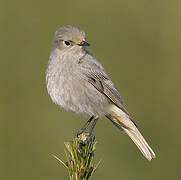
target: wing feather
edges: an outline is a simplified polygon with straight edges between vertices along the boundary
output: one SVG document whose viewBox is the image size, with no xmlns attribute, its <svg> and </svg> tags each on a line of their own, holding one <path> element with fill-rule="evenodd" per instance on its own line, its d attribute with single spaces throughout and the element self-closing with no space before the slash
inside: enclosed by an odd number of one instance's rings
<svg viewBox="0 0 181 180">
<path fill-rule="evenodd" d="M 122 110 L 128 115 L 130 115 L 129 114 L 125 107 L 123 100 L 122 100 L 118 90 L 116 88 L 113 83 L 105 72 L 93 70 L 87 70 L 85 71 L 84 71 L 89 83 L 93 85 L 96 89 L 107 97 L 108 97 L 110 101 L 120 108 Z"/>
</svg>

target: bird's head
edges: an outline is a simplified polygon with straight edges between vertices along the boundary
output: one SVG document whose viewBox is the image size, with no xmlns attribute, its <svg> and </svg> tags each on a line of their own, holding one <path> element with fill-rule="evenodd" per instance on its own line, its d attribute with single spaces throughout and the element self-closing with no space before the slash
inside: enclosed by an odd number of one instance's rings
<svg viewBox="0 0 181 180">
<path fill-rule="evenodd" d="M 61 50 L 69 51 L 74 50 L 79 50 L 84 49 L 85 46 L 90 46 L 90 44 L 89 43 L 85 41 L 85 32 L 83 31 L 78 27 L 70 25 L 67 25 L 62 27 L 55 32 L 55 37 L 53 43 L 53 48 L 57 48 Z"/>
</svg>

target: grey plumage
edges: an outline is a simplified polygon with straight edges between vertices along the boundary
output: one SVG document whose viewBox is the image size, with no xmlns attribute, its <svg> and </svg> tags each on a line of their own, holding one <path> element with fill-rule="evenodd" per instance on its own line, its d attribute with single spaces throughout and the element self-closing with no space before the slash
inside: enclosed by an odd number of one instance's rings
<svg viewBox="0 0 181 180">
<path fill-rule="evenodd" d="M 85 39 L 85 35 L 79 28 L 72 26 L 65 26 L 59 29 L 55 34 L 55 38 L 53 42 L 52 49 L 50 57 L 46 75 L 48 91 L 52 98 L 55 103 L 61 106 L 66 109 L 74 112 L 78 114 L 86 115 L 90 116 L 94 115 L 99 116 L 106 114 L 106 108 L 110 104 L 110 100 L 111 100 L 121 107 L 122 106 L 122 101 L 120 97 L 119 93 L 106 73 L 102 66 L 84 47 L 77 45 L 70 47 L 66 48 L 59 48 L 59 44 L 63 47 L 63 41 L 70 41 L 74 43 L 79 43 Z M 111 98 L 109 99 L 103 94 L 105 94 Z"/>
<path fill-rule="evenodd" d="M 85 49 L 84 45 L 89 45 L 85 41 L 85 34 L 79 27 L 67 25 L 69 26 L 63 26 L 63 27 L 56 31 L 54 40 L 53 42 L 47 69 L 46 73 L 47 89 L 54 103 L 55 103 L 69 111 L 85 116 L 93 116 L 97 117 L 106 116 L 111 119 L 114 123 L 123 128 L 125 132 L 137 129 L 134 123 L 126 123 L 122 121 L 132 121 L 129 114 L 126 109 L 122 99 L 118 91 L 109 77 L 100 63 L 96 59 L 96 58 Z M 150 160 L 155 157 L 153 150 L 149 155 L 148 150 L 147 144 L 139 150 L 141 150 L 145 156 Z M 143 144 L 139 140 L 139 143 L 135 143 L 139 148 L 138 144 Z M 127 133 L 132 139 L 136 136 L 131 136 Z M 118 115 L 114 116 L 116 112 Z M 119 110 L 115 109 L 116 106 Z"/>
</svg>

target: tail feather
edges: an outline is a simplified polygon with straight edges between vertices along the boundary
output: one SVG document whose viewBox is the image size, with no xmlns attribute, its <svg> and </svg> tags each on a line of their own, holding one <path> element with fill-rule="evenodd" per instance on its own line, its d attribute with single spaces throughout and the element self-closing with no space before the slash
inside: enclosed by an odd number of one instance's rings
<svg viewBox="0 0 181 180">
<path fill-rule="evenodd" d="M 152 160 L 150 159 L 155 158 L 155 154 L 144 138 L 139 131 L 135 125 L 132 121 L 127 114 L 126 114 L 120 109 L 117 106 L 113 105 L 112 105 L 110 109 L 111 112 L 110 113 L 109 118 L 113 120 L 115 122 L 113 123 L 119 124 L 122 128 L 128 135 L 133 141 L 145 157 L 149 160 Z"/>
</svg>

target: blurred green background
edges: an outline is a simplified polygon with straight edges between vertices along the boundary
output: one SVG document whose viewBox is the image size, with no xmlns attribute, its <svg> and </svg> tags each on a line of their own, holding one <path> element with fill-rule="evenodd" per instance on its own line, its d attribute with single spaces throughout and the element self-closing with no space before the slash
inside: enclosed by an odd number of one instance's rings
<svg viewBox="0 0 181 180">
<path fill-rule="evenodd" d="M 87 39 L 92 45 L 89 49 L 101 62 L 117 87 L 127 105 L 127 108 L 134 118 L 140 130 L 156 152 L 157 158 L 150 162 L 146 160 L 128 137 L 124 135 L 106 119 L 102 118 L 98 123 L 95 129 L 95 134 L 98 142 L 97 146 L 96 161 L 103 160 L 93 178 L 107 180 L 111 179 L 132 180 L 177 180 L 181 179 L 181 156 L 181 133 L 180 128 L 181 124 L 180 115 L 181 100 L 180 96 L 181 88 L 181 52 L 180 48 L 181 44 L 181 5 L 181 1 L 141 0 L 114 0 L 110 1 L 98 0 L 54 0 L 50 1 L 36 0 L 27 1 L 21 0 L 12 1 L 8 0 L 0 0 L 0 108 L 0 180 L 50 180 L 69 179 L 66 169 L 55 160 L 50 154 L 54 154 L 64 160 L 64 142 L 72 138 L 75 133 L 80 129 L 87 119 L 75 115 L 60 108 L 53 104 L 46 90 L 45 73 L 54 32 L 63 25 L 70 24 L 80 26 L 87 34 Z"/>
</svg>

